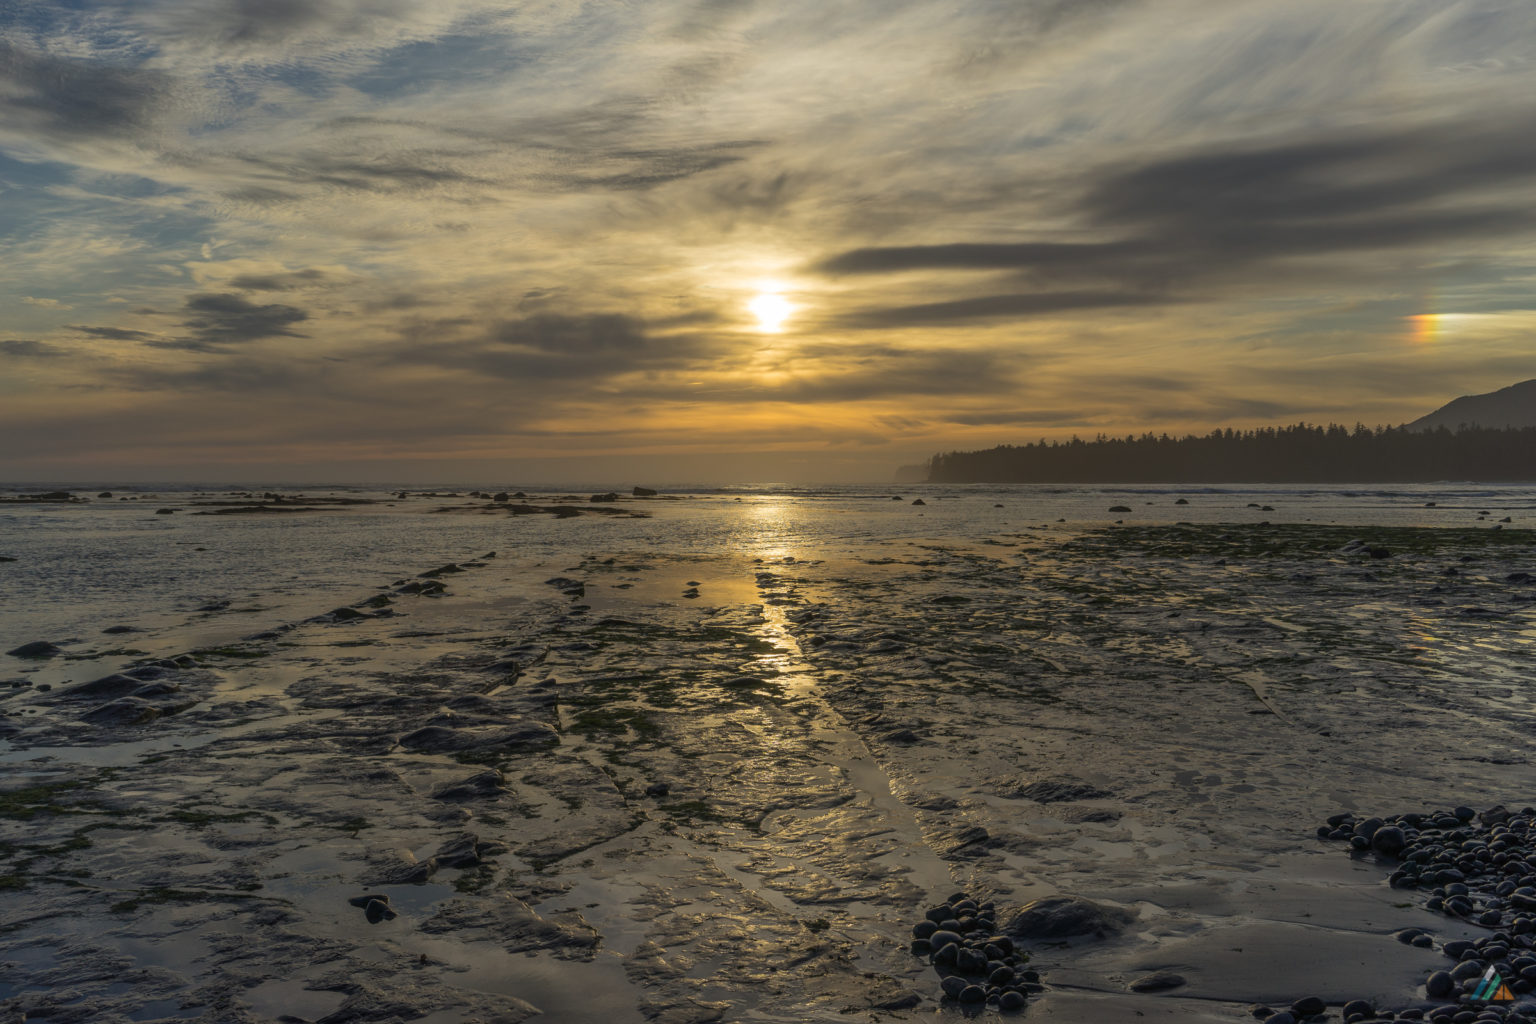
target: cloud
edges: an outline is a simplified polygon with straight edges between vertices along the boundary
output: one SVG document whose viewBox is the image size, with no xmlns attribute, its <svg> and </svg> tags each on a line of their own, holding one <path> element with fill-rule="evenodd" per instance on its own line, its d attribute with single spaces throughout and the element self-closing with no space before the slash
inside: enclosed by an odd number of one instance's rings
<svg viewBox="0 0 1536 1024">
<path fill-rule="evenodd" d="M 0 355 L 16 358 L 57 358 L 66 354 L 65 350 L 53 345 L 33 340 L 11 339 L 0 340 Z"/>
<path fill-rule="evenodd" d="M 1011 319 L 1055 313 L 1140 306 L 1171 301 L 1160 294 L 1149 293 L 1083 291 L 1078 292 L 1030 293 L 1026 292 L 986 295 L 963 299 L 862 310 L 839 317 L 835 322 L 841 326 L 861 328 L 887 328 L 958 323 L 1005 318 Z"/>
<path fill-rule="evenodd" d="M 68 329 L 93 337 L 106 340 L 129 341 L 151 341 L 159 339 L 157 335 L 143 331 L 106 326 L 78 325 L 67 325 Z"/>
<path fill-rule="evenodd" d="M 5 111 L 12 130 L 25 129 L 61 138 L 100 136 L 135 138 L 146 133 L 174 90 L 175 78 L 165 71 L 132 66 L 118 61 L 55 54 L 25 49 L 0 37 L 0 111 Z"/>
<path fill-rule="evenodd" d="M 22 301 L 28 304 L 44 308 L 64 310 L 71 310 L 73 307 L 58 300 L 53 298 L 39 298 L 31 296 L 22 296 Z"/>
<path fill-rule="evenodd" d="M 407 334 L 414 341 L 397 352 L 398 361 L 466 370 L 481 376 L 510 381 L 595 383 L 641 370 L 654 371 L 685 366 L 702 355 L 708 343 L 699 338 L 685 335 L 651 337 L 640 319 L 613 313 L 568 315 L 548 313 L 498 322 L 464 340 L 422 344 L 418 340 L 446 330 L 475 325 L 466 319 L 414 326 Z"/>
<path fill-rule="evenodd" d="M 266 274 L 247 274 L 234 277 L 227 282 L 229 286 L 236 289 L 251 291 L 281 291 L 304 287 L 323 282 L 326 278 L 326 273 L 313 267 L 297 271 Z"/>
<path fill-rule="evenodd" d="M 185 301 L 183 311 L 188 317 L 181 325 L 192 331 L 192 338 L 163 343 L 165 347 L 177 347 L 200 351 L 222 351 L 225 344 L 247 342 L 269 337 L 304 337 L 291 329 L 291 325 L 310 319 L 306 310 L 283 304 L 256 304 L 232 293 L 205 293 L 191 296 Z"/>
<path fill-rule="evenodd" d="M 262 177 L 275 180 L 281 184 L 319 185 L 359 192 L 393 193 L 459 184 L 488 184 L 488 181 L 442 163 L 431 164 L 423 160 L 408 160 L 397 157 L 381 157 L 375 160 L 359 160 L 324 154 L 308 153 L 294 155 L 286 159 L 246 154 L 237 158 L 243 163 L 259 170 Z M 285 198 L 290 194 L 270 189 L 276 198 Z M 247 199 L 256 199 L 251 187 L 246 187 Z"/>
<path fill-rule="evenodd" d="M 1401 252 L 1433 259 L 1446 247 L 1471 241 L 1486 249 L 1536 230 L 1536 121 L 1501 117 L 1482 122 L 1452 122 L 1254 143 L 1205 143 L 1191 151 L 1099 166 L 1065 196 L 1059 211 L 1074 226 L 1054 232 L 1089 236 L 1089 240 L 971 241 L 848 249 L 819 261 L 810 269 L 831 277 L 907 273 L 1004 272 L 1020 286 L 1017 291 L 874 309 L 851 315 L 852 325 L 884 327 L 1014 316 L 1180 300 L 1221 284 L 1253 284 L 1255 274 L 1283 266 L 1289 276 L 1308 273 L 1325 281 L 1347 265 L 1355 276 L 1364 272 L 1354 253 Z M 1081 292 L 1058 291 L 1063 284 L 1084 288 Z"/>
</svg>

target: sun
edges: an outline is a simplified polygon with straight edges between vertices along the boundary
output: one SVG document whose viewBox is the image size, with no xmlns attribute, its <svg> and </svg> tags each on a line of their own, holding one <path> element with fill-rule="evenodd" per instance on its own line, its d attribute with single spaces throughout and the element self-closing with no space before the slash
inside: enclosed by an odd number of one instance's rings
<svg viewBox="0 0 1536 1024">
<path fill-rule="evenodd" d="M 781 331 L 785 322 L 794 310 L 795 306 L 776 291 L 761 291 L 747 303 L 747 307 L 756 319 L 758 331 L 769 333 L 777 333 Z"/>
</svg>

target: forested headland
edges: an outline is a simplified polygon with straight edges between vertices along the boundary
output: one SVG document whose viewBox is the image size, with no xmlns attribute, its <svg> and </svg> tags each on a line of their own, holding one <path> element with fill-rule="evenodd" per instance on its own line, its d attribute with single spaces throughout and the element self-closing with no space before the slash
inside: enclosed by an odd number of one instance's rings
<svg viewBox="0 0 1536 1024">
<path fill-rule="evenodd" d="M 1001 446 L 980 451 L 940 453 L 929 459 L 927 481 L 936 483 L 1271 482 L 1423 482 L 1443 480 L 1536 481 L 1536 427 L 1415 430 L 1406 428 L 1300 424 L 1249 430 L 1217 429 L 1204 436 L 1133 435 Z"/>
</svg>

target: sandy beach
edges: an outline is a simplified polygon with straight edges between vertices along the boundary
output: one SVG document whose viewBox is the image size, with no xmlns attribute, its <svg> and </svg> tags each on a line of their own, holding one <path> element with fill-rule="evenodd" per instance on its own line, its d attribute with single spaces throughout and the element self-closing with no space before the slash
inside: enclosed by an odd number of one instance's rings
<svg viewBox="0 0 1536 1024">
<path fill-rule="evenodd" d="M 1317 836 L 1326 818 L 1505 807 L 1515 816 L 1536 800 L 1530 672 L 1536 532 L 1465 515 L 1439 526 L 1286 522 L 1285 512 L 1175 511 L 1062 523 L 1004 497 L 905 495 L 877 506 L 899 529 L 838 527 L 864 507 L 710 497 L 614 504 L 641 519 L 487 513 L 484 502 L 437 500 L 473 516 L 435 513 L 419 498 L 401 529 L 471 522 L 502 537 L 451 536 L 457 555 L 406 560 L 343 595 L 306 583 L 202 611 L 153 609 L 118 633 L 71 636 L 52 657 L 4 657 L 0 811 L 0 1020 L 505 1024 L 525 1020 L 633 1022 L 1009 1019 L 998 1007 L 946 999 L 939 972 L 912 947 L 912 925 L 953 893 L 993 903 L 999 932 L 1030 902 L 1064 895 L 1091 902 L 1102 915 L 1086 934 L 1017 933 L 1028 1020 L 1237 1022 L 1317 996 L 1335 1021 L 1351 999 L 1385 1011 L 1452 1005 L 1426 996 L 1425 978 L 1452 965 L 1444 946 L 1511 928 L 1427 909 L 1431 886 L 1392 888 L 1396 859 Z M 239 516 L 193 520 L 185 503 L 154 526 L 211 545 Z M 1529 931 L 1510 936 L 1509 962 L 1530 954 Z M 5 647 L 67 638 L 7 633 Z M 1407 928 L 1431 936 L 1417 946 L 1393 936 Z M 309 516 L 369 515 L 325 506 Z"/>
</svg>

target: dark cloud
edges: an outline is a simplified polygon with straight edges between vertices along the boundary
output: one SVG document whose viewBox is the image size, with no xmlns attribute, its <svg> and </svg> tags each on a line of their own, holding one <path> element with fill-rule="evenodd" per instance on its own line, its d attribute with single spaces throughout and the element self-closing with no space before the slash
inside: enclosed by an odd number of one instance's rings
<svg viewBox="0 0 1536 1024">
<path fill-rule="evenodd" d="M 604 155 L 606 160 L 629 165 L 628 169 L 613 174 L 592 176 L 572 176 L 569 180 L 570 186 L 580 188 L 604 188 L 620 190 L 641 190 L 687 178 L 740 162 L 745 156 L 735 151 L 760 146 L 762 142 L 744 140 L 728 142 L 706 147 L 633 150 L 620 150 Z"/>
<path fill-rule="evenodd" d="M 65 355 L 65 351 L 59 347 L 32 340 L 14 339 L 0 340 L 0 355 L 17 358 L 55 358 Z"/>
<path fill-rule="evenodd" d="M 1157 293 L 1083 291 L 1079 292 L 1030 293 L 1026 292 L 988 295 L 964 299 L 863 310 L 839 318 L 835 321 L 839 326 L 862 328 L 888 328 L 920 324 L 932 325 L 1002 318 L 1019 318 L 1055 312 L 1137 306 L 1170 301 Z"/>
<path fill-rule="evenodd" d="M 703 338 L 688 335 L 650 336 L 643 321 L 621 314 L 564 315 L 542 314 L 499 322 L 468 340 L 427 344 L 432 337 L 465 326 L 463 318 L 412 325 L 405 333 L 410 343 L 399 351 L 397 361 L 456 368 L 502 380 L 544 382 L 573 381 L 592 383 L 638 371 L 652 371 L 681 368 L 711 354 L 711 345 Z"/>
<path fill-rule="evenodd" d="M 284 160 L 244 153 L 239 159 L 244 163 L 281 182 L 334 187 L 353 191 L 387 193 L 416 190 L 455 184 L 488 184 L 485 180 L 437 163 L 395 158 L 372 160 L 344 159 L 315 154 L 300 155 Z M 288 193 L 262 186 L 248 186 L 241 191 L 240 199 L 256 202 L 277 201 L 288 198 Z"/>
<path fill-rule="evenodd" d="M 326 279 L 325 272 L 312 268 L 277 274 L 259 275 L 242 275 L 229 280 L 229 286 L 237 289 L 251 291 L 283 291 L 315 284 Z"/>
<path fill-rule="evenodd" d="M 107 326 L 75 325 L 67 325 L 68 329 L 93 337 L 106 340 L 131 341 L 144 341 L 155 340 L 158 336 L 148 332 Z"/>
<path fill-rule="evenodd" d="M 0 109 L 15 126 L 25 125 L 54 136 L 138 136 L 148 129 L 156 112 L 170 94 L 175 79 L 165 72 L 79 57 L 68 57 L 26 50 L 0 38 Z"/>
<path fill-rule="evenodd" d="M 318 5 L 309 0 L 234 0 L 230 3 L 219 5 L 215 25 L 219 35 L 228 43 L 243 43 L 280 41 L 311 27 L 325 23 L 324 5 Z"/>
<path fill-rule="evenodd" d="M 161 343 L 161 347 L 181 348 L 198 351 L 222 351 L 221 346 L 277 336 L 303 337 L 289 327 L 310 318 L 305 310 L 282 304 L 256 304 L 232 293 L 208 293 L 189 296 L 183 308 L 188 317 L 181 325 L 193 332 L 191 338 Z"/>
<path fill-rule="evenodd" d="M 1044 240 L 1007 243 L 978 242 L 861 248 L 841 252 L 814 267 L 827 276 L 945 271 L 1004 271 L 1018 284 L 1017 292 L 870 310 L 853 315 L 854 324 L 885 327 L 1169 301 L 1205 285 L 1254 280 L 1255 272 L 1294 274 L 1310 260 L 1313 274 L 1337 272 L 1345 255 L 1364 252 L 1426 253 L 1471 243 L 1487 248 L 1536 230 L 1536 118 L 1478 124 L 1444 124 L 1320 139 L 1285 140 L 1265 146 L 1210 147 L 1189 153 L 1099 168 L 1065 205 L 1089 240 Z"/>
</svg>

